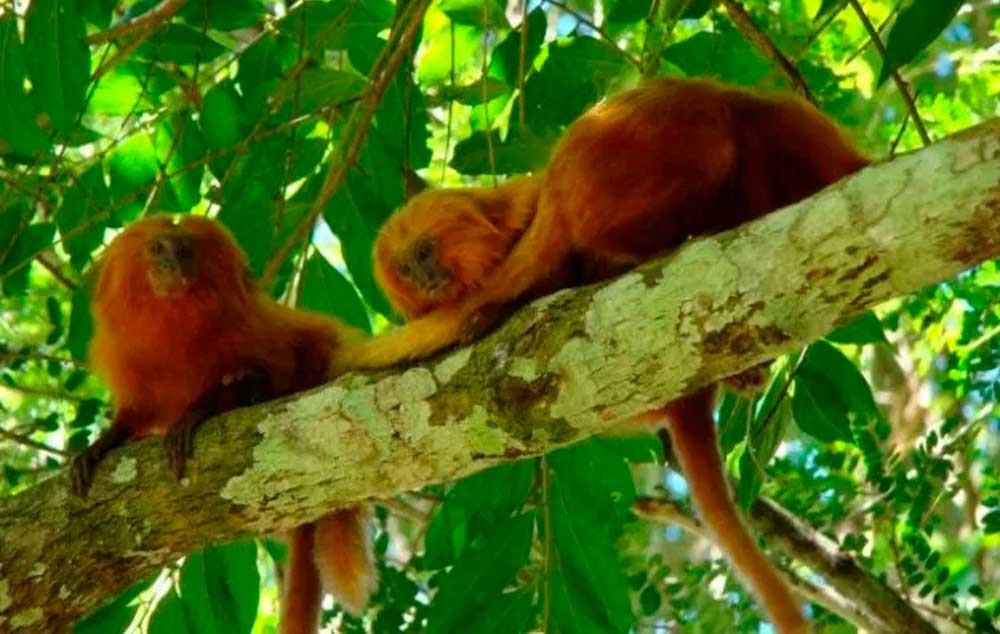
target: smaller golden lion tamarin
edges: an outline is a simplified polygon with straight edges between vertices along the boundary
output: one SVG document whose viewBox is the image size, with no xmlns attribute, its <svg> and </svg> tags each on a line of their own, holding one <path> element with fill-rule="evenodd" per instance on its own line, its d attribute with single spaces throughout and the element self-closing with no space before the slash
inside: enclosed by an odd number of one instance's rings
<svg viewBox="0 0 1000 634">
<path fill-rule="evenodd" d="M 411 321 L 396 331 L 351 348 L 337 360 L 347 368 L 379 367 L 426 356 L 456 342 L 494 316 L 491 307 L 517 302 L 568 285 L 597 281 L 676 247 L 691 236 L 725 230 L 807 197 L 868 164 L 829 120 L 813 107 L 795 98 L 768 97 L 709 81 L 664 79 L 630 90 L 593 108 L 567 129 L 543 174 L 511 180 L 495 188 L 476 187 L 428 191 L 415 197 L 383 226 L 373 251 L 376 276 L 392 303 Z M 782 634 L 800 634 L 811 630 L 794 596 L 745 527 L 729 495 L 713 419 L 714 388 L 708 388 L 636 418 L 648 424 L 668 420 L 674 450 L 689 481 L 694 504 L 737 570 L 746 578 Z"/>
<path fill-rule="evenodd" d="M 71 485 L 74 492 L 85 497 L 99 461 L 112 449 L 141 436 L 165 435 L 169 462 L 179 478 L 192 449 L 193 431 L 208 417 L 239 406 L 313 387 L 327 380 L 333 358 L 357 335 L 334 319 L 282 306 L 256 288 L 240 248 L 224 226 L 204 217 L 184 216 L 178 221 L 158 215 L 135 222 L 113 240 L 99 262 L 92 303 L 95 332 L 89 351 L 94 371 L 108 383 L 115 401 L 115 414 L 110 428 L 72 462 Z M 281 626 L 285 634 L 313 633 L 318 628 L 322 579 L 341 604 L 356 612 L 362 609 L 376 581 L 367 531 L 369 513 L 361 507 L 335 512 L 292 531 Z"/>
</svg>

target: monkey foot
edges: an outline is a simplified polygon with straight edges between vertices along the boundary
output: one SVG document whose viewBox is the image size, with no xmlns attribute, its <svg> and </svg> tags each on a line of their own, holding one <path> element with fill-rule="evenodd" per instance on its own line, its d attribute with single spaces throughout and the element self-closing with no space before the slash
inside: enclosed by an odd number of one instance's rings
<svg viewBox="0 0 1000 634">
<path fill-rule="evenodd" d="M 180 480 L 184 477 L 187 460 L 193 456 L 193 440 L 197 425 L 187 423 L 178 425 L 169 431 L 164 437 L 163 443 L 167 456 L 168 463 L 176 478 Z"/>
<path fill-rule="evenodd" d="M 70 489 L 71 493 L 81 498 L 86 498 L 90 487 L 93 481 L 96 469 L 99 459 L 92 450 L 88 448 L 73 458 L 70 468 Z"/>
</svg>

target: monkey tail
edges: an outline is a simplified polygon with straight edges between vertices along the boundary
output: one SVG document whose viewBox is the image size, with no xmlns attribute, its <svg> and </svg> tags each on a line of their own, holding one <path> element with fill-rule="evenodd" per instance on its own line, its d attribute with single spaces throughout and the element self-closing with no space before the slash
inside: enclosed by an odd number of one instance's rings
<svg viewBox="0 0 1000 634">
<path fill-rule="evenodd" d="M 333 596 L 337 603 L 356 616 L 362 612 L 377 584 L 377 576 L 369 531 L 371 511 L 369 506 L 359 506 L 337 511 L 319 519 L 316 526 L 315 541 L 315 563 L 324 586 Z"/>
<path fill-rule="evenodd" d="M 296 527 L 291 534 L 285 575 L 280 634 L 315 634 L 320 624 L 320 607 L 324 588 L 330 592 L 337 603 L 353 614 L 360 614 L 374 589 L 377 580 L 368 528 L 371 510 L 367 507 L 354 507 L 329 514 L 312 523 Z"/>
<path fill-rule="evenodd" d="M 714 389 L 708 388 L 694 395 L 676 400 L 658 412 L 670 420 L 669 430 L 674 450 L 689 484 L 692 500 L 701 517 L 734 567 L 747 581 L 764 606 L 779 634 L 807 634 L 812 631 L 787 583 L 763 553 L 746 527 L 729 493 L 712 415 Z M 648 421 L 654 414 L 647 414 L 642 417 Z"/>
<path fill-rule="evenodd" d="M 319 575 L 314 560 L 316 524 L 305 524 L 294 529 L 291 534 L 284 578 L 284 582 L 281 620 L 279 630 L 280 634 L 314 634 L 318 629 L 320 617 L 320 606 L 322 595 Z"/>
</svg>

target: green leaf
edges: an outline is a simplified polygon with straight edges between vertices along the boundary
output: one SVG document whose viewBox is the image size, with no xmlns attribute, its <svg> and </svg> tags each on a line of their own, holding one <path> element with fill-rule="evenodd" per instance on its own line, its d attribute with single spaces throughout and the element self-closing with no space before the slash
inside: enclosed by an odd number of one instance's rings
<svg viewBox="0 0 1000 634">
<path fill-rule="evenodd" d="M 628 632 L 634 621 L 628 591 L 628 583 L 614 543 L 605 528 L 607 517 L 585 511 L 593 509 L 590 497 L 581 496 L 582 491 L 572 482 L 562 481 L 559 469 L 553 464 L 550 492 L 550 515 L 552 535 L 562 566 L 561 573 L 573 592 L 592 604 L 600 617 L 599 621 L 611 632 Z"/>
<path fill-rule="evenodd" d="M 97 162 L 77 178 L 75 183 L 65 191 L 60 211 L 56 218 L 59 231 L 63 239 L 62 245 L 70 256 L 70 261 L 77 270 L 82 270 L 91 257 L 92 253 L 103 243 L 104 231 L 109 224 L 107 210 L 111 204 L 110 194 L 105 180 L 102 165 Z"/>
<path fill-rule="evenodd" d="M 133 600 L 152 585 L 153 580 L 149 579 L 141 582 L 124 591 L 110 602 L 77 623 L 73 629 L 73 634 L 117 634 L 125 632 L 133 619 L 140 604 L 133 604 Z"/>
<path fill-rule="evenodd" d="M 461 555 L 469 537 L 491 532 L 496 523 L 509 517 L 523 505 L 530 492 L 535 470 L 535 460 L 525 460 L 511 464 L 499 465 L 459 481 L 449 491 L 436 511 L 427 530 L 426 541 L 425 564 L 428 568 L 444 568 Z"/>
<path fill-rule="evenodd" d="M 112 12 L 118 0 L 89 0 L 80 3 L 81 9 L 86 20 L 95 26 L 101 29 L 105 29 L 111 24 Z"/>
<path fill-rule="evenodd" d="M 467 85 L 447 85 L 442 87 L 439 94 L 442 99 L 456 101 L 464 105 L 479 105 L 508 94 L 511 90 L 504 81 L 491 77 L 487 77 L 485 82 L 481 79 Z"/>
<path fill-rule="evenodd" d="M 851 443 L 850 423 L 845 406 L 836 387 L 822 375 L 818 375 L 812 372 L 799 371 L 795 383 L 795 390 L 792 402 L 793 413 L 796 423 L 806 433 L 823 442 L 843 441 Z"/>
<path fill-rule="evenodd" d="M 367 311 L 355 287 L 320 254 L 313 254 L 307 261 L 303 274 L 300 302 L 301 307 L 337 316 L 349 324 L 370 332 L 371 326 Z"/>
<path fill-rule="evenodd" d="M 40 252 L 51 245 L 55 232 L 55 225 L 46 221 L 29 225 L 17 236 L 4 257 L 0 261 L 0 277 L 6 276 L 14 269 L 24 264 L 33 258 Z"/>
<path fill-rule="evenodd" d="M 765 58 L 727 22 L 723 21 L 718 23 L 715 32 L 701 31 L 686 39 L 667 47 L 663 53 L 663 59 L 677 66 L 689 76 L 713 76 L 745 86 L 756 87 L 775 66 Z"/>
<path fill-rule="evenodd" d="M 150 83 L 148 78 L 138 76 L 138 71 L 148 71 L 144 64 L 136 63 L 119 65 L 106 72 L 98 81 L 88 104 L 88 114 L 114 115 L 125 116 L 134 110 L 138 113 L 150 110 L 153 106 L 143 88 L 143 82 Z"/>
<path fill-rule="evenodd" d="M 343 104 L 359 96 L 367 86 L 367 79 L 354 72 L 323 68 L 312 68 L 303 72 L 299 78 L 288 80 L 277 90 L 276 97 L 291 105 L 298 100 L 298 114 L 304 114 L 314 112 L 320 109 Z"/>
<path fill-rule="evenodd" d="M 76 415 L 72 421 L 67 425 L 71 429 L 79 429 L 88 427 L 93 423 L 100 409 L 101 403 L 95 399 L 85 399 L 78 404 Z"/>
<path fill-rule="evenodd" d="M 862 345 L 872 343 L 888 343 L 884 333 L 882 323 L 872 311 L 866 311 L 849 323 L 833 331 L 826 336 L 827 340 L 837 343 Z"/>
<path fill-rule="evenodd" d="M 157 127 L 153 139 L 158 164 L 170 175 L 160 193 L 159 207 L 163 210 L 182 212 L 188 211 L 201 200 L 201 185 L 204 169 L 198 162 L 205 153 L 205 144 L 198 126 L 189 111 L 179 111 L 172 120 L 165 120 Z M 186 167 L 194 164 L 194 168 Z"/>
<path fill-rule="evenodd" d="M 621 76 L 630 67 L 627 60 L 618 49 L 604 41 L 589 37 L 577 37 L 547 44 L 548 57 L 540 70 L 531 74 L 525 84 L 526 120 L 531 130 L 538 134 L 560 129 L 573 120 L 604 95 L 613 81 Z M 520 104 L 516 100 L 510 121 L 518 121 Z"/>
<path fill-rule="evenodd" d="M 450 164 L 459 173 L 471 175 L 491 174 L 490 149 L 492 144 L 492 153 L 496 174 L 517 174 L 529 172 L 540 168 L 545 164 L 555 139 L 551 137 L 545 138 L 535 136 L 528 130 L 513 125 L 505 140 L 500 139 L 499 131 L 494 130 L 488 135 L 483 131 L 477 132 L 456 144 Z"/>
<path fill-rule="evenodd" d="M 85 290 L 78 289 L 73 294 L 71 301 L 71 308 L 66 346 L 75 361 L 87 361 L 87 347 L 93 332 L 93 326 L 89 303 L 89 298 Z"/>
<path fill-rule="evenodd" d="M 10 152 L 26 156 L 49 147 L 50 140 L 38 125 L 35 113 L 24 90 L 26 71 L 24 49 L 19 39 L 16 14 L 11 10 L 0 17 L 0 156 Z"/>
<path fill-rule="evenodd" d="M 373 188 L 371 180 L 353 171 L 347 177 L 346 185 L 339 188 L 324 211 L 324 219 L 341 243 L 344 260 L 353 280 L 370 307 L 385 315 L 391 315 L 393 311 L 374 278 L 372 263 L 372 246 L 376 229 L 392 210 Z M 314 184 L 313 190 L 320 185 L 318 180 Z M 306 192 L 311 198 L 314 194 Z"/>
<path fill-rule="evenodd" d="M 267 12 L 263 2 L 259 0 L 226 0 L 226 2 L 210 2 L 210 0 L 192 0 L 178 13 L 190 24 L 199 28 L 207 16 L 210 28 L 222 31 L 231 31 L 254 26 L 264 18 Z"/>
<path fill-rule="evenodd" d="M 511 31 L 497 46 L 492 49 L 489 70 L 490 75 L 500 78 L 506 86 L 517 86 L 521 62 L 521 27 Z M 525 74 L 531 73 L 533 60 L 537 57 L 545 38 L 547 23 L 545 11 L 540 6 L 528 14 L 528 34 L 524 56 Z"/>
<path fill-rule="evenodd" d="M 225 634 L 249 634 L 253 627 L 258 607 L 260 581 L 256 563 L 257 551 L 256 544 L 252 539 L 240 542 L 208 548 L 201 552 L 188 556 L 180 574 L 180 592 L 188 621 L 199 634 L 211 634 L 217 632 Z"/>
<path fill-rule="evenodd" d="M 171 588 L 168 593 L 161 598 L 150 618 L 147 634 L 199 634 L 198 630 L 194 629 L 193 625 L 189 620 L 184 605 L 175 588 Z"/>
<path fill-rule="evenodd" d="M 608 21 L 613 23 L 626 24 L 633 23 L 646 18 L 650 15 L 652 2 L 648 0 L 613 0 L 605 5 L 607 9 Z M 666 0 L 666 6 L 662 13 L 669 19 L 696 19 L 701 17 L 711 9 L 714 0 Z"/>
<path fill-rule="evenodd" d="M 824 341 L 819 341 L 810 345 L 799 369 L 800 376 L 803 372 L 824 378 L 836 387 L 841 402 L 845 405 L 847 410 L 862 416 L 878 416 L 878 410 L 868 382 L 854 363 L 835 347 Z"/>
<path fill-rule="evenodd" d="M 221 150 L 233 148 L 244 139 L 250 128 L 244 123 L 241 100 L 231 80 L 226 80 L 215 85 L 205 94 L 200 119 L 203 138 L 208 151 L 214 154 Z M 227 152 L 209 162 L 212 172 L 219 178 L 223 178 L 233 158 L 232 152 Z"/>
<path fill-rule="evenodd" d="M 498 0 L 443 0 L 440 5 L 440 9 L 453 23 L 478 26 L 488 25 L 493 28 L 508 26 L 504 11 L 506 4 Z"/>
<path fill-rule="evenodd" d="M 121 219 L 132 219 L 138 215 L 144 204 L 148 189 L 156 180 L 158 172 L 156 153 L 151 137 L 148 133 L 140 132 L 117 144 L 112 153 L 109 163 L 110 189 L 117 215 Z M 119 204 L 118 200 L 127 200 L 129 203 Z"/>
<path fill-rule="evenodd" d="M 170 62 L 178 64 L 202 64 L 212 60 L 226 52 L 226 48 L 219 44 L 199 30 L 179 23 L 172 23 L 158 29 L 137 49 L 136 55 L 141 58 L 162 62 Z"/>
<path fill-rule="evenodd" d="M 813 20 L 818 22 L 824 19 L 832 12 L 839 11 L 847 4 L 847 0 L 823 0 L 819 9 L 813 19 Z"/>
<path fill-rule="evenodd" d="M 34 95 L 37 99 L 40 110 L 47 115 L 53 129 L 64 136 L 72 129 L 83 106 L 90 75 L 90 49 L 86 39 L 86 30 L 84 22 L 78 11 L 78 3 L 59 0 L 33 0 L 27 12 L 25 28 L 25 46 L 30 53 L 26 59 Z"/>
<path fill-rule="evenodd" d="M 352 2 L 328 2 L 317 0 L 313 0 L 300 3 L 288 13 L 287 17 L 279 23 L 282 31 L 309 50 L 325 48 L 330 49 L 345 49 L 349 43 L 373 38 L 380 32 L 390 26 L 393 14 L 393 5 L 385 0 L 360 0 Z"/>
<path fill-rule="evenodd" d="M 886 55 L 876 84 L 881 85 L 888 79 L 892 72 L 915 59 L 917 55 L 933 42 L 951 22 L 965 0 L 914 0 L 901 10 L 886 40 Z"/>
<path fill-rule="evenodd" d="M 532 593 L 530 589 L 522 589 L 516 591 L 503 594 L 483 607 L 481 612 L 462 628 L 465 634 L 513 634 L 530 631 L 529 621 L 532 613 Z"/>
<path fill-rule="evenodd" d="M 443 575 L 429 610 L 427 629 L 428 634 L 449 634 L 464 630 L 464 624 L 479 615 L 483 606 L 494 602 L 504 589 L 514 578 L 518 570 L 527 562 L 532 540 L 534 517 L 529 514 L 523 514 L 497 523 L 476 548 L 468 550 L 452 569 Z"/>
</svg>

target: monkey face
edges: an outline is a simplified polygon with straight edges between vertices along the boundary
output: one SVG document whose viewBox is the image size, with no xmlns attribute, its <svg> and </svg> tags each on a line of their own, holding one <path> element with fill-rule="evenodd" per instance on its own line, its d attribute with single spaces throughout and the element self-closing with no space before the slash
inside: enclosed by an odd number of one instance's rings
<svg viewBox="0 0 1000 634">
<path fill-rule="evenodd" d="M 159 295 L 168 295 L 176 291 L 186 289 L 197 276 L 198 261 L 197 244 L 192 236 L 176 227 L 156 233 L 147 238 L 143 246 L 143 253 L 146 260 L 148 280 L 155 293 Z"/>
<path fill-rule="evenodd" d="M 217 291 L 223 288 L 242 297 L 247 297 L 251 290 L 244 256 L 233 238 L 220 224 L 203 217 L 185 216 L 176 221 L 166 215 L 154 215 L 132 224 L 109 245 L 99 266 L 97 293 L 120 298 L 134 298 L 138 301 L 155 297 L 172 301 L 202 290 Z"/>
<path fill-rule="evenodd" d="M 458 190 L 438 190 L 421 193 L 387 221 L 380 232 L 374 248 L 374 260 L 376 277 L 393 305 L 410 320 L 437 307 L 454 302 L 480 286 L 486 276 L 501 260 L 507 248 L 505 239 L 479 207 L 477 199 Z"/>
</svg>

